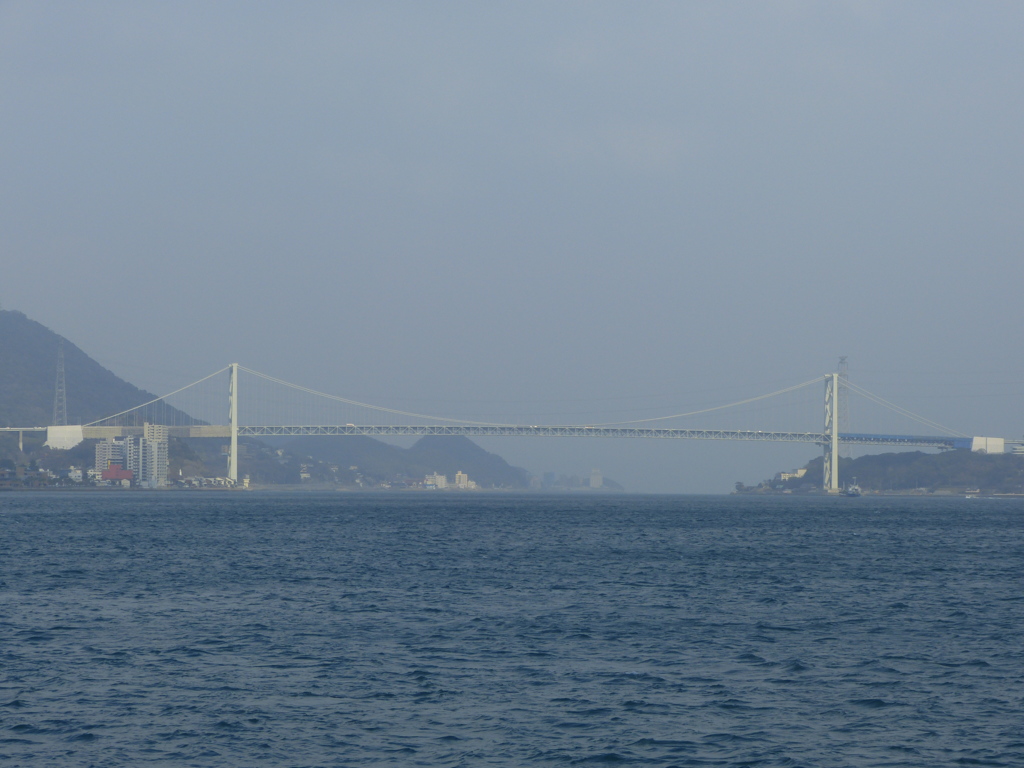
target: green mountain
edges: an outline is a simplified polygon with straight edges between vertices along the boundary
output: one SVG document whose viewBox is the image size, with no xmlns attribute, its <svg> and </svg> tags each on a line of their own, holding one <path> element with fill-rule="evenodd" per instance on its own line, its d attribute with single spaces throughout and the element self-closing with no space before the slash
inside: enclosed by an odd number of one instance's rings
<svg viewBox="0 0 1024 768">
<path fill-rule="evenodd" d="M 487 452 L 467 438 L 459 436 L 425 436 L 408 449 L 386 444 L 368 437 L 360 436 L 331 437 L 309 436 L 287 442 L 287 451 L 298 457 L 303 457 L 338 466 L 338 477 L 353 480 L 358 473 L 372 484 L 403 478 L 421 481 L 426 474 L 437 472 L 453 479 L 456 472 L 463 471 L 483 488 L 527 488 L 529 480 L 528 472 L 510 465 L 498 455 Z"/>
<path fill-rule="evenodd" d="M 933 491 L 961 491 L 974 488 L 993 493 L 1024 493 L 1024 456 L 1013 454 L 988 454 L 963 450 L 953 450 L 934 454 L 914 451 L 878 454 L 840 459 L 840 476 L 845 484 L 855 481 L 866 491 L 907 491 L 923 488 Z M 817 457 L 806 465 L 807 471 L 803 478 L 793 478 L 784 482 L 772 481 L 772 487 L 796 491 L 809 490 L 812 485 L 820 488 L 822 481 L 822 457 Z"/>
<path fill-rule="evenodd" d="M 20 312 L 0 309 L 0 426 L 8 427 L 49 426 L 52 422 L 58 351 L 62 337 Z M 64 339 L 64 356 L 68 423 L 88 423 L 152 400 L 155 396 L 128 383 L 100 365 L 72 343 Z"/>
<path fill-rule="evenodd" d="M 499 456 L 486 451 L 464 436 L 424 436 L 408 450 L 415 464 L 425 468 L 423 472 L 435 471 L 453 478 L 457 471 L 466 472 L 472 480 L 485 487 L 526 488 L 529 482 L 529 474 L 523 469 L 511 466 Z"/>
</svg>

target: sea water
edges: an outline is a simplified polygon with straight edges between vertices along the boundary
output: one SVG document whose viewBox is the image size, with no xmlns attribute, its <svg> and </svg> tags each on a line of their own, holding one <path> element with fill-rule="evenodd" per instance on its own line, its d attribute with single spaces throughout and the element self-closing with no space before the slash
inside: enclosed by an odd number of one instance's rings
<svg viewBox="0 0 1024 768">
<path fill-rule="evenodd" d="M 581 493 L 553 496 L 453 493 L 366 494 L 128 493 L 13 493 L 0 495 L 0 766 L 482 766 L 602 764 L 660 766 L 1024 766 L 1024 501 L 982 499 L 604 496 Z"/>
</svg>

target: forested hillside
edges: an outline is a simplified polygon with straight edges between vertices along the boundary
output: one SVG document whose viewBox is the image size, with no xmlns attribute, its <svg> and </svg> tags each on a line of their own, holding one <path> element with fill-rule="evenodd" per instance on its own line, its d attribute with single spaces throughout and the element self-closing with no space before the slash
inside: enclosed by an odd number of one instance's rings
<svg viewBox="0 0 1024 768">
<path fill-rule="evenodd" d="M 907 491 L 915 489 L 961 491 L 973 489 L 996 493 L 1024 493 L 1024 455 L 978 453 L 965 450 L 955 450 L 932 454 L 916 451 L 877 454 L 840 459 L 840 477 L 844 483 L 852 483 L 854 479 L 866 491 Z M 772 484 L 780 489 L 798 490 L 811 490 L 812 486 L 820 488 L 822 481 L 822 457 L 817 457 L 806 465 L 807 473 L 802 477 Z"/>
<path fill-rule="evenodd" d="M 62 337 L 18 311 L 0 310 L 0 426 L 48 426 L 52 421 L 58 350 Z M 64 340 L 64 356 L 68 417 L 68 423 L 87 423 L 152 400 L 154 396 L 128 383 L 100 365 L 71 342 Z"/>
<path fill-rule="evenodd" d="M 426 436 L 417 441 L 411 448 L 405 449 L 362 436 L 334 437 L 309 436 L 297 439 L 287 444 L 288 450 L 297 456 L 308 456 L 318 460 L 338 465 L 341 475 L 347 478 L 357 472 L 372 482 L 390 481 L 399 476 L 421 481 L 427 473 L 439 472 L 453 478 L 457 471 L 465 472 L 482 487 L 527 488 L 529 474 L 524 470 L 510 465 L 500 456 L 487 452 L 467 438 L 454 436 Z M 350 466 L 357 466 L 359 470 L 349 471 Z"/>
</svg>

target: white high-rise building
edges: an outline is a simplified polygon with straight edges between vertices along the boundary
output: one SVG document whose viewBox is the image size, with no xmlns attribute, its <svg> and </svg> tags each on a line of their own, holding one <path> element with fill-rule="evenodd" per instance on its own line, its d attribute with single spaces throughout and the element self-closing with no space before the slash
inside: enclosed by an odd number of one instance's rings
<svg viewBox="0 0 1024 768">
<path fill-rule="evenodd" d="M 168 467 L 169 460 L 168 451 L 168 427 L 160 425 L 147 424 L 144 427 L 144 434 L 138 441 L 138 469 L 136 477 L 141 485 L 148 487 L 163 487 L 167 485 Z"/>
<path fill-rule="evenodd" d="M 109 438 L 97 443 L 95 450 L 95 467 L 100 473 L 113 464 L 119 465 L 124 469 L 132 471 L 134 482 L 140 486 L 154 488 L 167 486 L 169 456 L 168 445 L 168 430 L 166 426 L 145 424 L 143 436 L 120 439 Z"/>
<path fill-rule="evenodd" d="M 439 489 L 446 489 L 448 486 L 448 481 L 445 475 L 437 473 L 425 475 L 424 483 L 426 487 L 431 487 Z"/>
<path fill-rule="evenodd" d="M 101 472 L 109 468 L 110 464 L 115 464 L 119 465 L 123 468 L 127 469 L 125 451 L 125 441 L 108 438 L 97 443 L 95 447 L 95 467 L 97 471 Z"/>
</svg>

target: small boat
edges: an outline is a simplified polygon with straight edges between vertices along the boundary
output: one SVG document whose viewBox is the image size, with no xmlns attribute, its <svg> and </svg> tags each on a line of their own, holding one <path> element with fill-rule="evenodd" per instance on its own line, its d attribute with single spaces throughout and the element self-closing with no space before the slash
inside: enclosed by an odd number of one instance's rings
<svg viewBox="0 0 1024 768">
<path fill-rule="evenodd" d="M 844 491 L 844 495 L 850 497 L 858 497 L 862 495 L 862 490 L 856 482 L 856 478 L 854 478 L 854 482 L 846 487 Z"/>
</svg>

